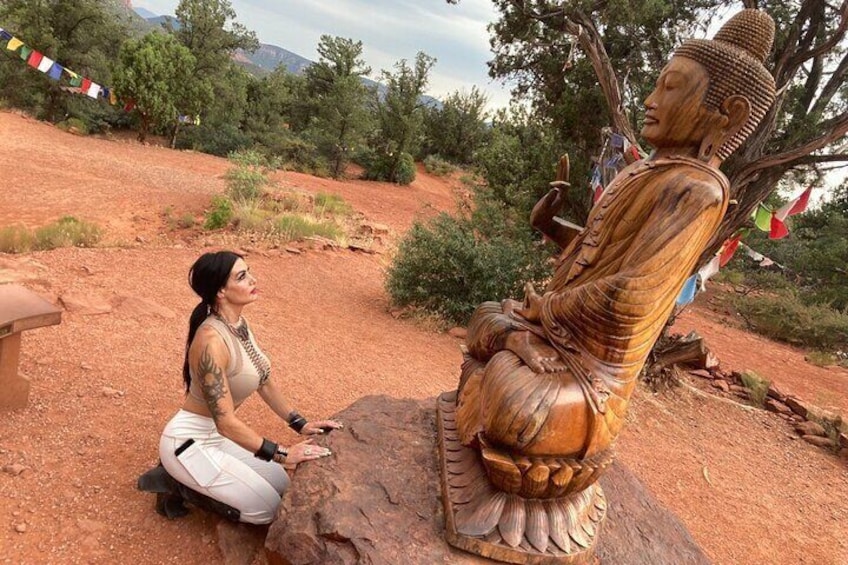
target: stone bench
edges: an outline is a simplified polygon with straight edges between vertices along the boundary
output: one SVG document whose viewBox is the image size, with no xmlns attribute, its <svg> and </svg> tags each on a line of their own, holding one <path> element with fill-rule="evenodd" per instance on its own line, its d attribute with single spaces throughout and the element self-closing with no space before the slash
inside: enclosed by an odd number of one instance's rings
<svg viewBox="0 0 848 565">
<path fill-rule="evenodd" d="M 21 286 L 13 284 L 0 285 L 0 412 L 26 407 L 30 385 L 29 379 L 18 372 L 22 332 L 39 327 L 59 324 L 61 320 L 61 310 L 38 295 Z"/>
</svg>

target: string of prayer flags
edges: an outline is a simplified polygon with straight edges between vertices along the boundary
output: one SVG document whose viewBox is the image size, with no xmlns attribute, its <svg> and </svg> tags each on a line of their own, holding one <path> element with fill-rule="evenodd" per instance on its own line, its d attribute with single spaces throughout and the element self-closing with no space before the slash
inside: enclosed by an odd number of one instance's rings
<svg viewBox="0 0 848 565">
<path fill-rule="evenodd" d="M 18 51 L 21 59 L 26 62 L 29 66 L 46 74 L 53 80 L 60 81 L 64 72 L 68 75 L 71 88 L 60 87 L 64 89 L 86 95 L 94 99 L 103 98 L 113 105 L 117 105 L 118 101 L 112 90 L 97 83 L 88 78 L 83 77 L 59 64 L 59 63 L 39 52 L 30 48 L 20 40 L 4 29 L 0 28 L 0 39 L 7 42 L 6 49 L 13 52 Z M 134 105 L 128 107 L 133 109 Z"/>
<path fill-rule="evenodd" d="M 760 203 L 752 216 L 755 226 L 762 231 L 769 232 L 769 239 L 780 239 L 787 236 L 789 232 L 788 228 L 785 223 L 786 218 L 806 211 L 812 190 L 812 185 L 810 185 L 799 196 L 785 204 L 775 211 Z"/>
</svg>

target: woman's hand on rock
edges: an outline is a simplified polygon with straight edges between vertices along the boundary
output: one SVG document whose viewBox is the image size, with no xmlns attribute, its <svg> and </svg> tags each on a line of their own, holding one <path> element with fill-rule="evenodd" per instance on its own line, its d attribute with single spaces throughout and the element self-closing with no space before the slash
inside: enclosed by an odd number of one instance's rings
<svg viewBox="0 0 848 565">
<path fill-rule="evenodd" d="M 331 455 L 331 451 L 324 447 L 313 444 L 313 439 L 308 439 L 292 446 L 288 450 L 288 454 L 286 457 L 286 464 L 296 465 L 302 462 L 314 460 Z"/>
<path fill-rule="evenodd" d="M 329 433 L 331 430 L 344 428 L 340 422 L 333 420 L 317 420 L 308 422 L 303 428 L 300 433 L 303 435 L 315 435 Z"/>
</svg>

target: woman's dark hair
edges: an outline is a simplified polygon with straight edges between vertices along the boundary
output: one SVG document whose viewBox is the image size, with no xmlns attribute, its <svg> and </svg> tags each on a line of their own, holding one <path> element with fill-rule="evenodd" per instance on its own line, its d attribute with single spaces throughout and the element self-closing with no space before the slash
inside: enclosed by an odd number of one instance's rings
<svg viewBox="0 0 848 565">
<path fill-rule="evenodd" d="M 235 263 L 242 255 L 228 251 L 206 253 L 199 257 L 189 271 L 189 284 L 196 294 L 202 299 L 192 312 L 189 322 L 189 330 L 186 345 L 183 374 L 186 389 L 187 393 L 191 383 L 191 378 L 189 366 L 189 350 L 198 328 L 207 317 L 215 306 L 216 296 L 219 290 L 225 286 Z"/>
</svg>

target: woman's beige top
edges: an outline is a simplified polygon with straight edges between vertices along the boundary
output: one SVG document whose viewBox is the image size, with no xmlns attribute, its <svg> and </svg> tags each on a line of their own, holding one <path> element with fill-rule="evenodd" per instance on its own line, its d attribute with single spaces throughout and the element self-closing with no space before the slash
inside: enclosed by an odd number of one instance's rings
<svg viewBox="0 0 848 565">
<path fill-rule="evenodd" d="M 209 326 L 216 330 L 226 345 L 229 355 L 229 361 L 225 371 L 233 401 L 236 408 L 249 396 L 259 388 L 261 383 L 261 374 L 251 361 L 247 352 L 239 340 L 230 330 L 226 323 L 214 316 L 209 316 L 199 327 Z M 205 402 L 202 392 L 200 380 L 194 372 L 194 368 L 190 367 L 191 382 L 189 390 L 190 395 L 201 402 Z M 266 364 L 270 367 L 270 362 L 258 346 L 252 331 L 248 330 L 249 339 L 255 350 Z"/>
</svg>

